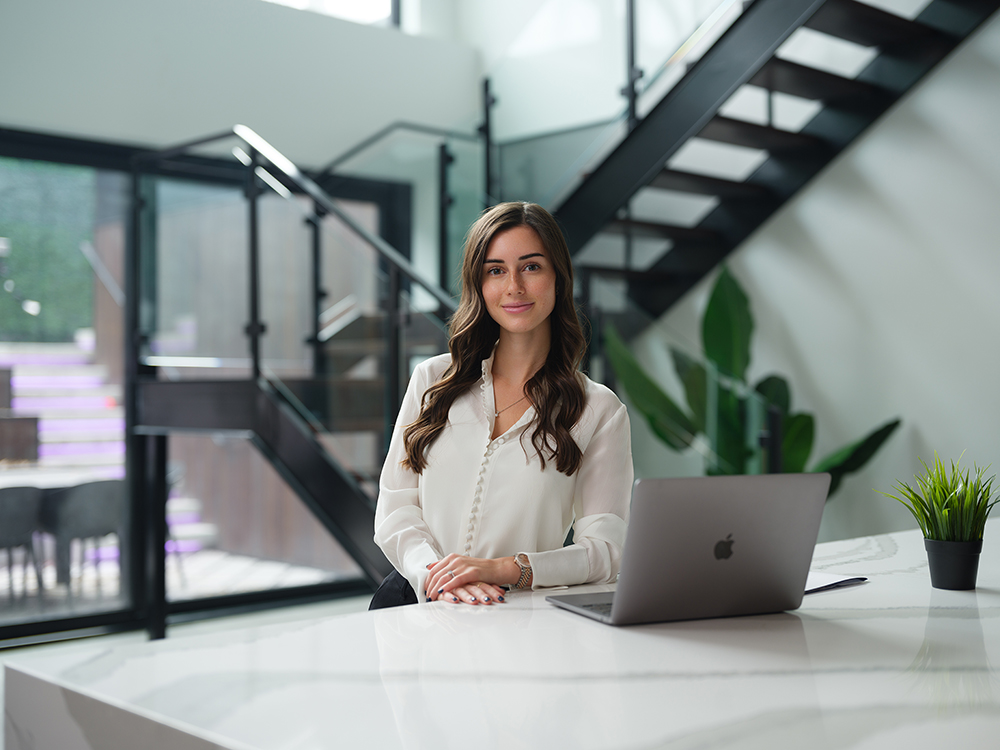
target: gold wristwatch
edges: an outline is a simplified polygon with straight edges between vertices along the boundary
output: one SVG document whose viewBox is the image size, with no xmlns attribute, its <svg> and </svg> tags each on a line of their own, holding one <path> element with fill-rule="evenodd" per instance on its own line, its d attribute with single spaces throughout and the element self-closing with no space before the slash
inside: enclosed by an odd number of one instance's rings
<svg viewBox="0 0 1000 750">
<path fill-rule="evenodd" d="M 511 587 L 515 589 L 522 589 L 527 586 L 532 577 L 532 569 L 529 559 L 525 553 L 521 552 L 514 555 L 514 560 L 519 567 L 521 572 L 518 581 Z"/>
</svg>

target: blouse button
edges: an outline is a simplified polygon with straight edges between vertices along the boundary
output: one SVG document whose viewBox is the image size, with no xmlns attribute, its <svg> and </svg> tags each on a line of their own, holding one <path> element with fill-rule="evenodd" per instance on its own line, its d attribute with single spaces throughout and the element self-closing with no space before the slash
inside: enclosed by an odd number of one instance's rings
<svg viewBox="0 0 1000 750">
<path fill-rule="evenodd" d="M 466 540 L 467 542 L 471 542 L 471 541 L 473 537 L 473 533 L 472 535 L 471 533 L 467 535 Z"/>
<path fill-rule="evenodd" d="M 470 532 L 473 532 L 475 527 L 474 528 L 474 523 L 471 523 L 470 521 L 470 523 L 467 530 Z"/>
<path fill-rule="evenodd" d="M 504 443 L 504 439 L 505 438 L 501 437 L 497 439 L 497 443 L 500 445 L 502 445 Z"/>
</svg>

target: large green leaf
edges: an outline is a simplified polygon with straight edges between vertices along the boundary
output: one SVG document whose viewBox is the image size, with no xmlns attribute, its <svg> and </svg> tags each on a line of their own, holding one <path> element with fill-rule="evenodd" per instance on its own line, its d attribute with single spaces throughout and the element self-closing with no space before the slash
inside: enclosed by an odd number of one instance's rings
<svg viewBox="0 0 1000 750">
<path fill-rule="evenodd" d="M 864 438 L 848 445 L 830 454 L 821 460 L 813 467 L 812 472 L 829 472 L 832 476 L 832 480 L 829 494 L 832 495 L 838 488 L 843 477 L 860 469 L 868 462 L 898 427 L 902 421 L 897 418 L 880 427 Z"/>
<path fill-rule="evenodd" d="M 696 430 L 703 432 L 705 428 L 705 416 L 707 400 L 706 372 L 703 365 L 682 351 L 671 347 L 671 354 L 676 372 L 684 387 L 688 406 L 691 413 Z"/>
<path fill-rule="evenodd" d="M 786 415 L 790 413 L 791 403 L 790 389 L 786 379 L 776 375 L 772 375 L 763 379 L 756 385 L 755 390 L 763 396 L 769 403 L 776 406 Z"/>
<path fill-rule="evenodd" d="M 783 421 L 782 452 L 782 470 L 787 473 L 798 473 L 804 471 L 813 445 L 814 437 L 814 417 L 808 413 L 798 413 L 786 416 Z"/>
<path fill-rule="evenodd" d="M 723 268 L 717 279 L 702 321 L 702 338 L 706 357 L 716 363 L 722 373 L 744 380 L 750 357 L 750 340 L 754 325 L 747 296 L 727 268 Z"/>
<path fill-rule="evenodd" d="M 636 409 L 645 417 L 654 433 L 672 449 L 680 451 L 690 446 L 697 432 L 691 417 L 686 413 L 653 381 L 644 372 L 614 328 L 610 323 L 604 330 L 605 351 L 618 378 Z"/>
</svg>

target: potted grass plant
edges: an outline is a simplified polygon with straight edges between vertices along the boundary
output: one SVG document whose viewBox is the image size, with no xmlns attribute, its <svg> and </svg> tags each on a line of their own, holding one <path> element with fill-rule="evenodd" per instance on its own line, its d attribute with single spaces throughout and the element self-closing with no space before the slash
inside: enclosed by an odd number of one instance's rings
<svg viewBox="0 0 1000 750">
<path fill-rule="evenodd" d="M 962 470 L 958 462 L 952 461 L 949 469 L 935 452 L 934 464 L 929 467 L 921 458 L 926 474 L 915 476 L 915 488 L 898 480 L 894 489 L 899 494 L 880 493 L 898 501 L 908 508 L 923 532 L 925 548 L 927 552 L 932 586 L 939 589 L 964 590 L 975 588 L 983 536 L 987 516 L 1000 497 L 995 498 L 993 492 L 994 476 L 984 478 L 989 467 Z"/>
</svg>

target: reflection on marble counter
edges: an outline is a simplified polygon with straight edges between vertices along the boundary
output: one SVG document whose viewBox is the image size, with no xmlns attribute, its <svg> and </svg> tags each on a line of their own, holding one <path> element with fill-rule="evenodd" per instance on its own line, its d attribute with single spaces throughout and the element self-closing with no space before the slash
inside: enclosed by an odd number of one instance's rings
<svg viewBox="0 0 1000 750">
<path fill-rule="evenodd" d="M 976 592 L 946 592 L 930 588 L 921 536 L 910 532 L 821 544 L 814 555 L 813 570 L 869 576 L 868 584 L 809 595 L 795 613 L 614 628 L 554 608 L 543 600 L 547 592 L 512 592 L 506 605 L 475 607 L 437 603 L 245 630 L 214 636 L 94 649 L 72 657 L 25 659 L 7 668 L 6 750 L 45 748 L 111 750 L 121 747 L 304 749 L 334 747 L 399 748 L 484 748 L 825 747 L 938 747 L 944 743 L 986 748 L 1000 745 L 1000 682 L 992 665 L 1000 663 L 1000 542 L 991 545 L 989 528 Z"/>
</svg>

